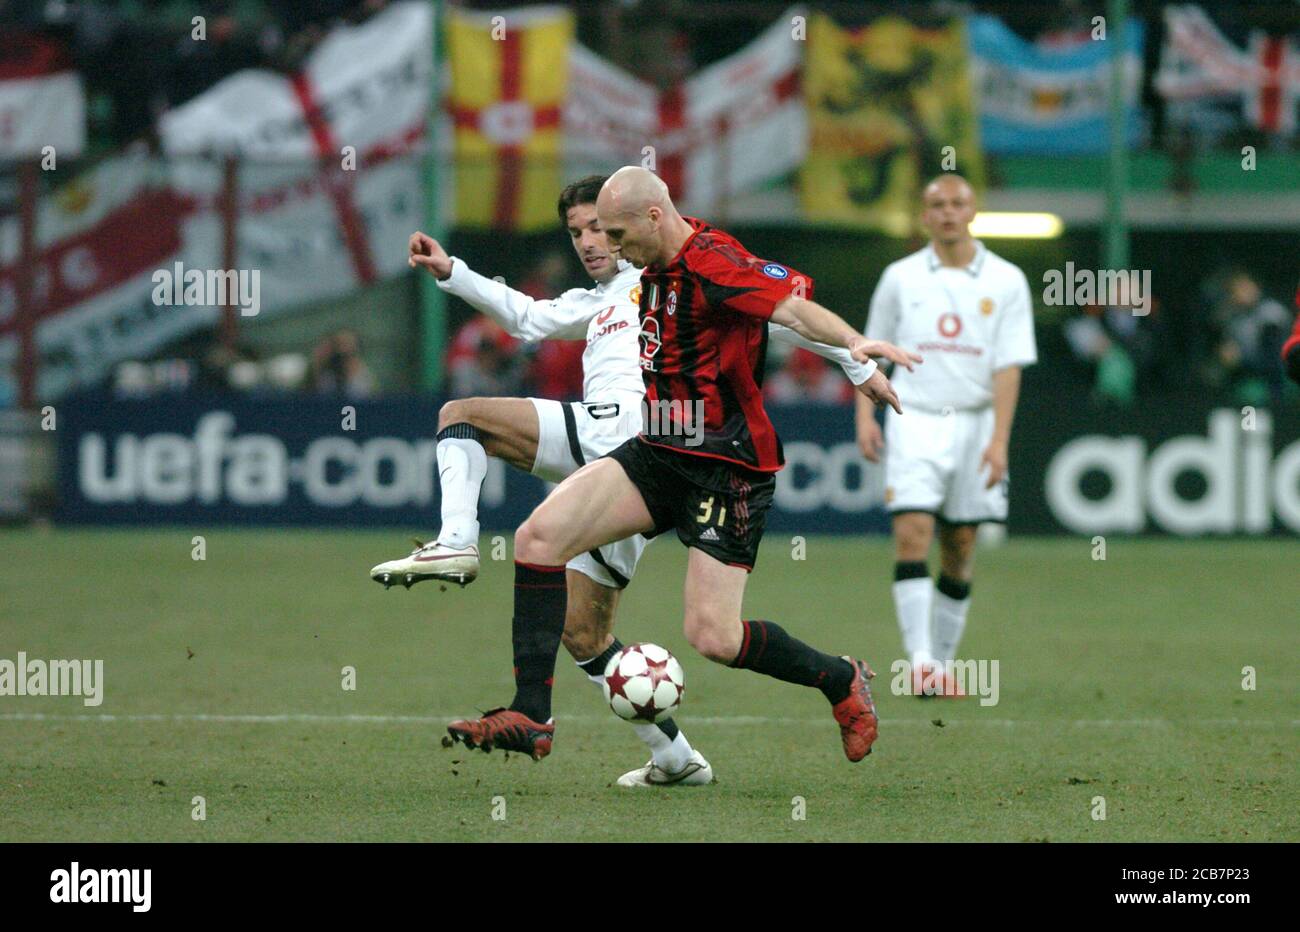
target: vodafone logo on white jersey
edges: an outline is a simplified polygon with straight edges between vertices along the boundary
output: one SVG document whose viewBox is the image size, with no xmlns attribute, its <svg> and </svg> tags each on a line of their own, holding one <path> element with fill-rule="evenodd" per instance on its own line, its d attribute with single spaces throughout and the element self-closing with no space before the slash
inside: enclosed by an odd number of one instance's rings
<svg viewBox="0 0 1300 932">
<path fill-rule="evenodd" d="M 1209 415 L 1208 436 L 1172 437 L 1149 451 L 1142 437 L 1089 435 L 1072 440 L 1055 453 L 1045 475 L 1045 494 L 1054 518 L 1077 533 L 1138 532 L 1145 530 L 1149 518 L 1160 527 L 1175 534 L 1266 533 L 1273 529 L 1274 518 L 1293 531 L 1300 532 L 1300 440 L 1272 454 L 1272 422 L 1270 413 L 1218 408 Z M 1109 479 L 1109 490 L 1102 498 L 1089 498 L 1080 491 L 1082 478 L 1097 471 Z M 1198 473 L 1206 487 L 1198 498 L 1186 498 L 1175 487 L 1180 475 Z"/>
<path fill-rule="evenodd" d="M 609 322 L 616 308 L 612 306 L 596 316 L 594 321 L 599 329 L 593 329 L 587 339 L 588 345 L 605 336 L 630 326 L 630 322 L 626 319 L 621 319 Z"/>
</svg>

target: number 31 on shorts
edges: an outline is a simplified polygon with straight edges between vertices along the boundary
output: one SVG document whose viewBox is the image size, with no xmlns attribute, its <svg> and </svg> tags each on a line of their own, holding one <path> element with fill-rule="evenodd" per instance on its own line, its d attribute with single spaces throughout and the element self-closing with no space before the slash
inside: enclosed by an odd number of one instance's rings
<svg viewBox="0 0 1300 932">
<path fill-rule="evenodd" d="M 707 499 L 703 500 L 699 503 L 699 509 L 700 513 L 697 517 L 697 523 L 709 524 L 714 512 L 715 496 L 710 495 Z M 726 509 L 725 505 L 719 504 L 717 511 L 717 519 L 716 524 L 719 526 L 725 526 Z"/>
</svg>

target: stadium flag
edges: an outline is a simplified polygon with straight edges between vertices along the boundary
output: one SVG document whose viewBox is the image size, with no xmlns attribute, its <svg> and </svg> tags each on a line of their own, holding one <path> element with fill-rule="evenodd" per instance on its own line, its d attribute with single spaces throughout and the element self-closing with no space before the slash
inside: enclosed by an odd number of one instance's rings
<svg viewBox="0 0 1300 932">
<path fill-rule="evenodd" d="M 42 156 L 45 147 L 52 147 L 57 157 L 76 157 L 84 150 L 86 135 L 86 102 L 82 79 L 60 48 L 46 40 L 14 33 L 0 38 L 0 161 Z"/>
<path fill-rule="evenodd" d="M 912 232 L 921 182 L 944 169 L 944 154 L 954 157 L 951 166 L 978 188 L 982 185 L 984 170 L 969 76 L 963 23 L 956 19 L 936 28 L 921 27 L 895 16 L 884 16 L 861 28 L 843 29 L 826 16 L 816 15 L 809 22 L 805 91 L 810 123 L 810 149 L 800 179 L 802 205 L 808 219 L 876 229 L 898 237 Z"/>
<path fill-rule="evenodd" d="M 751 191 L 794 171 L 806 156 L 807 118 L 800 85 L 804 43 L 793 38 L 790 23 L 803 8 L 794 6 L 747 46 L 662 92 L 575 42 L 570 55 L 570 89 L 564 113 L 565 170 L 570 177 L 606 170 L 613 164 L 647 164 L 667 183 L 677 203 L 688 211 L 706 213 L 726 201 L 729 196 Z"/>
<path fill-rule="evenodd" d="M 972 68 L 980 117 L 980 133 L 985 152 L 1061 155 L 1105 153 L 1108 147 L 1107 126 L 1109 103 L 1110 51 L 1105 41 L 1085 41 L 1063 48 L 1041 48 L 1022 39 L 995 16 L 973 15 L 967 21 Z M 1143 24 L 1131 18 L 1126 25 L 1124 60 L 1124 100 L 1127 137 L 1130 145 L 1136 145 L 1141 128 L 1138 96 L 1142 71 Z"/>
<path fill-rule="evenodd" d="M 561 186 L 561 116 L 568 86 L 568 63 L 574 28 L 574 14 L 561 6 L 545 6 L 512 9 L 490 14 L 453 9 L 448 12 L 445 41 L 451 74 L 448 108 L 454 128 L 456 224 L 464 227 L 527 231 L 553 226 L 555 197 Z"/>
<path fill-rule="evenodd" d="M 1227 38 L 1199 6 L 1188 4 L 1166 6 L 1164 11 L 1166 28 L 1159 69 L 1154 82 L 1156 89 L 1168 102 L 1189 104 L 1191 119 L 1212 123 L 1214 109 L 1240 109 L 1238 120 L 1265 132 L 1289 137 L 1297 130 L 1297 108 L 1300 103 L 1300 52 L 1291 37 L 1270 36 L 1258 30 L 1251 33 L 1248 47 L 1240 48 Z"/>
<path fill-rule="evenodd" d="M 118 362 L 147 353 L 195 329 L 215 323 L 216 309 L 204 306 L 156 306 L 151 300 L 154 270 L 169 267 L 182 253 L 182 221 L 188 206 L 171 191 L 147 155 L 137 152 L 103 161 L 62 186 L 41 205 L 35 272 L 36 341 L 41 357 L 36 394 L 44 401 L 54 400 L 80 386 L 94 384 Z M 12 304 L 17 270 L 18 217 L 11 216 L 0 222 L 0 397 L 14 397 L 13 365 L 19 349 Z"/>
<path fill-rule="evenodd" d="M 172 184 L 197 206 L 185 225 L 186 263 L 198 265 L 198 255 L 219 257 L 223 226 L 215 208 L 221 189 L 221 167 L 194 155 L 240 154 L 238 245 L 239 265 L 260 270 L 263 312 L 274 313 L 297 304 L 341 294 L 405 270 L 406 238 L 420 223 L 422 184 L 418 148 L 422 145 L 432 101 L 433 7 L 415 0 L 393 4 L 359 25 L 342 25 L 331 31 L 294 76 L 253 69 L 237 72 L 159 120 L 163 150 L 171 159 Z"/>
</svg>

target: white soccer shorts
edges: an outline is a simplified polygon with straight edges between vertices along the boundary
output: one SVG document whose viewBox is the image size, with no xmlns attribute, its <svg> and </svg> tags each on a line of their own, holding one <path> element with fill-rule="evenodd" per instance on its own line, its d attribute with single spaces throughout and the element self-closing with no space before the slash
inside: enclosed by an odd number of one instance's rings
<svg viewBox="0 0 1300 932">
<path fill-rule="evenodd" d="M 640 409 L 629 410 L 626 402 L 585 402 L 563 403 L 548 399 L 530 398 L 537 412 L 539 429 L 537 456 L 531 473 L 549 482 L 559 482 L 584 465 L 604 455 L 637 433 L 640 426 Z M 637 564 L 650 540 L 640 535 L 606 545 L 570 560 L 567 566 L 610 588 L 624 589 L 633 575 Z"/>
<path fill-rule="evenodd" d="M 1008 483 L 1006 479 L 986 490 L 987 467 L 981 468 L 981 457 L 993 434 L 994 414 L 992 407 L 936 413 L 908 407 L 901 417 L 891 410 L 886 413 L 884 458 L 885 506 L 890 513 L 913 511 L 929 512 L 950 523 L 1006 522 L 1008 505 Z"/>
</svg>

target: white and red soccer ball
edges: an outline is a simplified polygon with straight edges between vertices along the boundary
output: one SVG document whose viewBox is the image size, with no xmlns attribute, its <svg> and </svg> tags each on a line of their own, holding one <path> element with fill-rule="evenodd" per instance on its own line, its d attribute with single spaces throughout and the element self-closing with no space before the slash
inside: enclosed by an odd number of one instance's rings
<svg viewBox="0 0 1300 932">
<path fill-rule="evenodd" d="M 629 721 L 655 723 L 670 717 L 680 704 L 684 693 L 684 674 L 681 665 L 671 653 L 662 647 L 651 643 L 638 643 L 626 647 L 612 658 L 605 669 L 604 692 L 611 709 L 620 717 Z"/>
</svg>

